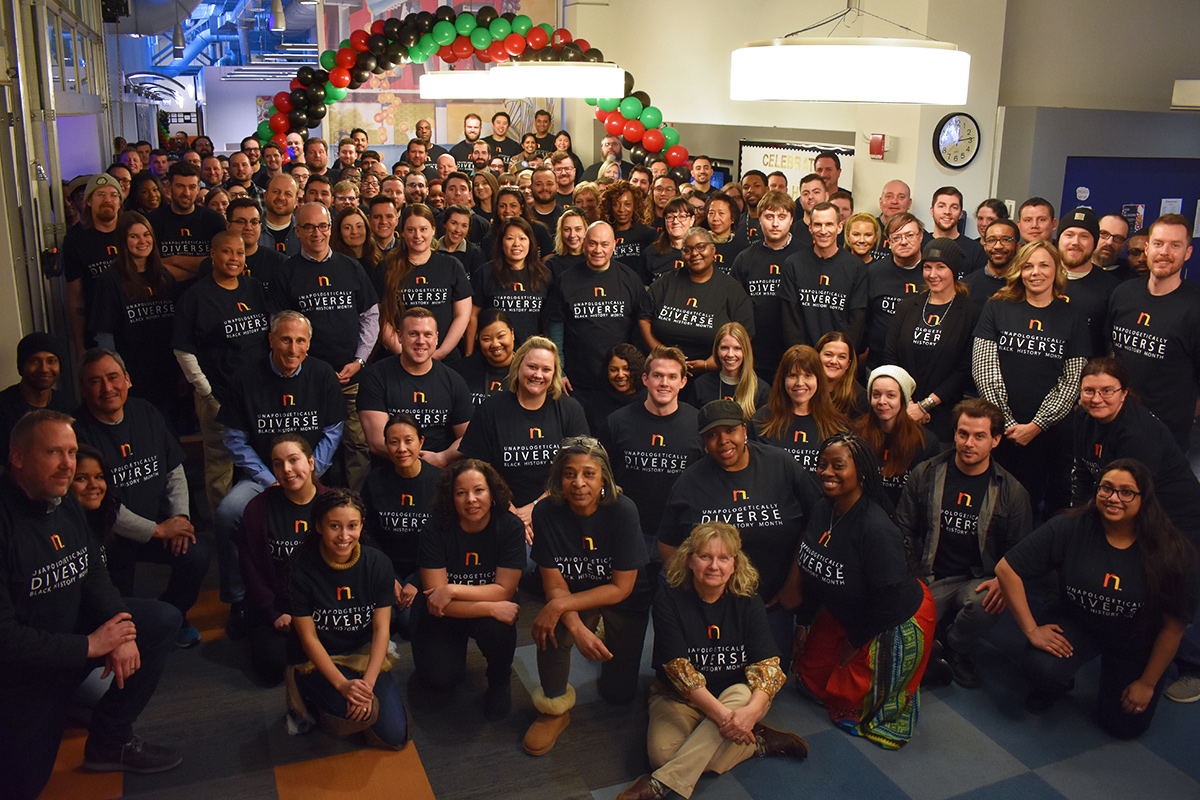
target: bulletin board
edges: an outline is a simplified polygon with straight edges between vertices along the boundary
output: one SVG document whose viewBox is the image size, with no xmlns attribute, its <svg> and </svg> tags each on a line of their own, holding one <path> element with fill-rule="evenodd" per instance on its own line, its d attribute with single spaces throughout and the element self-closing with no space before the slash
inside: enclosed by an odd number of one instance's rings
<svg viewBox="0 0 1200 800">
<path fill-rule="evenodd" d="M 742 139 L 739 143 L 738 177 L 754 168 L 766 174 L 776 171 L 784 173 L 788 180 L 788 193 L 794 198 L 798 196 L 800 179 L 814 171 L 814 161 L 821 151 L 829 150 L 837 154 L 841 165 L 840 187 L 852 187 L 854 159 L 854 147 L 806 142 L 762 141 L 750 141 Z"/>
</svg>

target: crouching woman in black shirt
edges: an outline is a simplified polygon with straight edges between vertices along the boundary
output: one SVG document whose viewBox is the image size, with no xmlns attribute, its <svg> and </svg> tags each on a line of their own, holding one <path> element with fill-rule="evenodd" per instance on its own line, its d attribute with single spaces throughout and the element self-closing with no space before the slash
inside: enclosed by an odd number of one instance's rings
<svg viewBox="0 0 1200 800">
<path fill-rule="evenodd" d="M 303 727 L 309 720 L 306 705 L 319 712 L 320 723 L 330 734 L 343 736 L 362 731 L 370 744 L 387 749 L 402 749 L 408 741 L 407 714 L 391 676 L 386 673 L 396 660 L 389 639 L 394 580 L 390 562 L 381 551 L 359 544 L 365 509 L 356 493 L 338 487 L 318 496 L 313 502 L 311 517 L 315 530 L 295 552 L 290 583 L 292 624 L 308 661 L 289 670 L 289 717 Z"/>
<path fill-rule="evenodd" d="M 665 571 L 670 588 L 657 593 L 654 603 L 654 663 L 658 679 L 651 689 L 649 704 L 648 754 L 654 773 L 640 777 L 618 800 L 661 798 L 671 791 L 689 798 L 698 779 L 706 771 L 722 774 L 751 756 L 782 755 L 806 758 L 808 747 L 801 737 L 772 729 L 760 723 L 786 678 L 770 631 L 763 602 L 756 591 L 759 574 L 742 550 L 738 529 L 724 522 L 698 524 L 675 553 Z"/>
<path fill-rule="evenodd" d="M 1101 668 L 1097 710 L 1098 724 L 1115 737 L 1132 738 L 1148 730 L 1163 688 L 1165 674 L 1198 603 L 1197 552 L 1172 523 L 1157 500 L 1149 470 L 1134 459 L 1119 459 L 1106 466 L 1094 495 L 1084 508 L 1060 515 L 1038 529 L 1007 553 L 995 569 L 1008 606 L 1029 641 L 1023 664 L 1035 688 L 1025 702 L 1030 713 L 1041 713 L 1073 688 L 1075 672 L 1099 655 Z M 1025 581 L 1047 575 L 1058 571 L 1059 601 L 1035 620 L 1026 596 Z"/>
</svg>

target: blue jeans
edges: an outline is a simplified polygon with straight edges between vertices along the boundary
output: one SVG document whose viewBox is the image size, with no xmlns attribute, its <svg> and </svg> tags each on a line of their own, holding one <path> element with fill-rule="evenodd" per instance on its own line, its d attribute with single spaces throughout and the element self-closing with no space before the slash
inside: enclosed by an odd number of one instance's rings
<svg viewBox="0 0 1200 800">
<path fill-rule="evenodd" d="M 380 672 L 374 688 L 374 694 L 378 707 L 378 717 L 371 730 L 383 742 L 398 749 L 404 746 L 408 739 L 407 714 L 390 672 Z M 296 684 L 304 700 L 314 710 L 338 717 L 347 718 L 347 700 L 318 670 L 310 673 L 296 675 Z M 338 665 L 338 669 L 348 679 L 360 679 L 362 675 L 347 667 Z"/>
<path fill-rule="evenodd" d="M 219 598 L 224 603 L 230 604 L 244 600 L 245 589 L 239 565 L 237 545 L 237 533 L 246 505 L 266 488 L 253 479 L 243 479 L 233 486 L 218 506 L 213 515 L 219 570 Z"/>
</svg>

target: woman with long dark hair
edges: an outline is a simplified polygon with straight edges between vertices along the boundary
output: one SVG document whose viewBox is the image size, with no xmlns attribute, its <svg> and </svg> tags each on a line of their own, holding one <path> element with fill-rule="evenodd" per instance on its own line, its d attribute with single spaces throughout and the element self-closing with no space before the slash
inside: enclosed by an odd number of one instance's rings
<svg viewBox="0 0 1200 800">
<path fill-rule="evenodd" d="M 495 212 L 491 219 L 491 224 L 480 245 L 486 258 L 491 258 L 494 253 L 496 240 L 500 236 L 499 227 L 514 217 L 521 217 L 531 226 L 540 254 L 548 254 L 555 251 L 554 234 L 542 223 L 534 219 L 526 196 L 520 188 L 508 186 L 499 189 L 496 194 Z"/>
<path fill-rule="evenodd" d="M 551 274 L 542 261 L 539 247 L 531 224 L 519 215 L 501 222 L 496 229 L 497 235 L 489 268 L 480 270 L 473 278 L 472 322 L 467 335 L 473 334 L 479 313 L 484 309 L 493 308 L 506 312 L 513 322 L 517 345 L 542 332 L 542 304 L 549 289 Z"/>
<path fill-rule="evenodd" d="M 824 441 L 818 458 L 817 477 L 825 496 L 813 509 L 779 602 L 792 609 L 804 604 L 806 616 L 817 613 L 794 665 L 804 692 L 824 703 L 831 721 L 850 734 L 860 736 L 885 749 L 900 749 L 914 735 L 920 703 L 919 688 L 929 656 L 936 622 L 934 602 L 925 584 L 908 573 L 902 537 L 894 521 L 873 451 L 865 440 L 844 432 Z"/>
<path fill-rule="evenodd" d="M 847 335 L 839 331 L 830 331 L 821 337 L 814 348 L 819 355 L 824 372 L 828 382 L 831 397 L 836 408 L 849 419 L 854 419 L 864 414 L 869 406 L 865 388 L 857 381 L 858 362 L 854 347 Z"/>
<path fill-rule="evenodd" d="M 1156 498 L 1151 472 L 1135 459 L 1119 459 L 1106 466 L 1087 506 L 1055 517 L 1012 548 L 995 568 L 1008 607 L 1028 640 L 1023 666 L 1035 689 L 1025 700 L 1030 713 L 1042 713 L 1073 688 L 1075 673 L 1088 662 L 1100 656 L 1100 686 L 1095 709 L 1100 726 L 1117 738 L 1134 738 L 1149 728 L 1163 689 L 1165 675 L 1200 599 L 1196 550 L 1175 527 Z M 1053 574 L 1058 576 L 1058 602 L 1035 618 L 1027 599 L 1025 582 Z"/>
<path fill-rule="evenodd" d="M 636 347 L 627 343 L 618 343 L 609 349 L 604 356 L 603 374 L 599 378 L 602 382 L 601 389 L 588 395 L 585 399 L 585 410 L 587 414 L 589 430 L 600 431 L 611 413 L 630 404 L 645 402 L 646 390 L 641 378 L 646 359 Z"/>
<path fill-rule="evenodd" d="M 662 232 L 651 246 L 642 251 L 642 260 L 638 267 L 639 274 L 648 286 L 663 275 L 682 269 L 684 261 L 680 251 L 685 233 L 693 226 L 695 218 L 691 205 L 685 197 L 676 197 L 667 203 L 664 212 Z"/>
<path fill-rule="evenodd" d="M 488 171 L 474 173 L 472 180 L 472 193 L 475 203 L 476 212 L 482 215 L 490 221 L 495 215 L 495 200 L 500 187 L 498 180 L 495 175 Z"/>
<path fill-rule="evenodd" d="M 382 255 L 371 234 L 367 215 L 359 206 L 350 206 L 339 211 L 335 216 L 330 237 L 330 246 L 333 251 L 347 255 L 358 260 L 368 274 L 373 274 L 382 257 Z"/>
<path fill-rule="evenodd" d="M 583 174 L 584 168 L 581 160 L 573 151 L 572 139 L 569 133 L 564 130 L 560 130 L 556 135 L 554 141 L 555 151 L 567 153 L 570 157 L 572 162 L 575 167 L 575 172 L 577 179 Z"/>
<path fill-rule="evenodd" d="M 880 467 L 885 490 L 894 508 L 898 503 L 909 473 L 918 464 L 937 455 L 940 450 L 937 437 L 913 420 L 905 411 L 911 399 L 916 382 L 905 370 L 892 364 L 876 368 L 870 373 L 867 387 L 870 410 L 854 423 L 857 434 L 871 445 Z"/>
<path fill-rule="evenodd" d="M 647 194 L 623 178 L 605 187 L 600 196 L 599 217 L 612 225 L 617 241 L 612 258 L 628 265 L 639 265 L 642 252 L 650 246 L 657 236 L 656 230 L 648 224 L 650 218 L 648 213 L 649 201 Z"/>
<path fill-rule="evenodd" d="M 850 422 L 835 406 L 829 392 L 821 359 L 814 349 L 806 345 L 794 345 L 784 353 L 769 394 L 767 404 L 758 410 L 753 422 L 756 439 L 764 444 L 784 449 L 806 470 L 815 471 L 820 443 L 839 432 L 849 430 Z"/>
<path fill-rule="evenodd" d="M 471 354 L 453 362 L 452 366 L 465 380 L 471 393 L 473 406 L 478 407 L 487 399 L 496 394 L 508 391 L 508 376 L 515 348 L 515 334 L 512 320 L 506 312 L 491 308 L 480 312 L 476 321 L 477 330 L 476 346 Z"/>
<path fill-rule="evenodd" d="M 467 330 L 471 315 L 471 284 L 460 262 L 450 255 L 436 251 L 434 246 L 435 218 L 429 207 L 422 204 L 407 205 L 400 221 L 401 239 L 388 253 L 374 275 L 380 299 L 380 342 L 392 353 L 399 353 L 399 321 L 404 310 L 411 306 L 422 306 L 432 312 L 437 323 L 438 345 L 433 358 L 440 360 L 457 357 L 459 343 Z"/>
<path fill-rule="evenodd" d="M 136 211 L 143 214 L 148 214 L 156 210 L 161 204 L 163 199 L 161 186 L 157 178 L 151 174 L 140 174 L 132 180 L 129 193 L 124 204 L 125 211 Z"/>
</svg>

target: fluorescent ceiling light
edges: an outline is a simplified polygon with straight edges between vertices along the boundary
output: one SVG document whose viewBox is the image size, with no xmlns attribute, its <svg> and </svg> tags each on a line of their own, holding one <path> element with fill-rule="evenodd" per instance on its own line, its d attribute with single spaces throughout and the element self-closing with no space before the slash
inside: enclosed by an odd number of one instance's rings
<svg viewBox="0 0 1200 800">
<path fill-rule="evenodd" d="M 421 99 L 508 99 L 518 97 L 618 97 L 624 94 L 625 71 L 621 67 L 610 64 L 586 62 L 559 62 L 555 63 L 517 63 L 501 64 L 485 70 L 446 70 L 424 73 L 419 80 Z"/>
<path fill-rule="evenodd" d="M 967 101 L 971 56 L 947 42 L 881 38 L 839 38 L 815 37 L 778 39 L 753 42 L 733 52 L 731 58 L 730 98 L 734 100 L 755 100 L 962 105 Z"/>
</svg>

